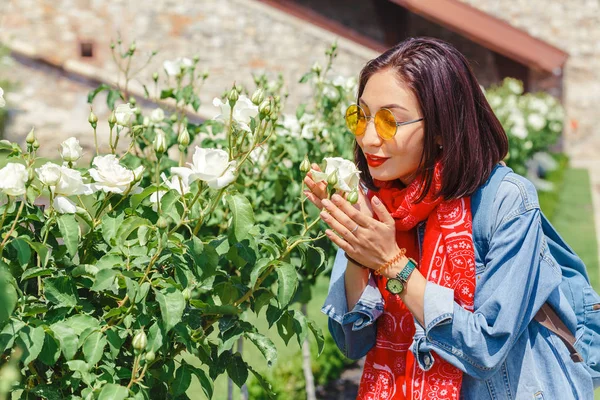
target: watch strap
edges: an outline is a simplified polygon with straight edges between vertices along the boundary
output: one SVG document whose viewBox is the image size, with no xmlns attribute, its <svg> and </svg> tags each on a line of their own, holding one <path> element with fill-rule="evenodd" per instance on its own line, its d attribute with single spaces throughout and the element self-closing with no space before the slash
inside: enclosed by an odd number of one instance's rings
<svg viewBox="0 0 600 400">
<path fill-rule="evenodd" d="M 408 258 L 408 261 L 404 268 L 396 275 L 396 278 L 402 282 L 405 283 L 407 282 L 410 275 L 414 270 L 416 268 L 417 264 L 415 260 L 411 258 Z"/>
</svg>

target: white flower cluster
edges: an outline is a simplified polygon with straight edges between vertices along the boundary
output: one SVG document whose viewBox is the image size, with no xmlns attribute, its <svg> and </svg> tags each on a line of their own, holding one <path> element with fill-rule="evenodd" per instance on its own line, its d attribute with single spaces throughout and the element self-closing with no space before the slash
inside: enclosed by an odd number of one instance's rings
<svg viewBox="0 0 600 400">
<path fill-rule="evenodd" d="M 342 191 L 349 192 L 357 191 L 359 186 L 359 180 L 360 172 L 353 162 L 340 157 L 324 158 L 326 164 L 325 171 L 321 172 L 311 169 L 311 174 L 315 182 L 327 181 L 331 175 L 337 175 L 336 183 L 334 184 L 334 188 Z"/>
</svg>

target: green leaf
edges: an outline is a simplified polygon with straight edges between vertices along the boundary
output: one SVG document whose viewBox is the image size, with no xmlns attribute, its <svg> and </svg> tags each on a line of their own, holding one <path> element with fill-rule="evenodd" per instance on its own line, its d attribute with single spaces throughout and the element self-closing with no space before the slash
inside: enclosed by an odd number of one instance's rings
<svg viewBox="0 0 600 400">
<path fill-rule="evenodd" d="M 3 326 L 6 321 L 8 321 L 16 306 L 18 299 L 17 293 L 14 285 L 12 276 L 7 266 L 0 259 L 0 327 Z M 0 353 L 4 350 L 0 349 Z"/>
<path fill-rule="evenodd" d="M 106 337 L 99 331 L 95 331 L 86 339 L 83 345 L 83 353 L 86 360 L 90 366 L 96 365 L 101 359 L 103 355 L 104 349 L 107 343 Z"/>
<path fill-rule="evenodd" d="M 235 353 L 230 359 L 227 365 L 227 372 L 229 376 L 236 385 L 241 388 L 246 381 L 248 377 L 248 369 L 247 365 L 243 360 L 239 353 Z"/>
<path fill-rule="evenodd" d="M 53 269 L 43 268 L 30 268 L 25 271 L 21 276 L 21 281 L 23 281 L 32 278 L 42 276 L 48 276 L 52 275 L 54 271 Z"/>
<path fill-rule="evenodd" d="M 201 310 L 203 314 L 208 315 L 235 315 L 240 313 L 241 311 L 239 308 L 232 305 L 211 305 L 203 302 L 199 300 L 190 300 L 190 305 L 191 305 Z"/>
<path fill-rule="evenodd" d="M 18 332 L 25 327 L 25 323 L 21 321 L 17 320 L 10 320 L 4 327 L 0 333 L 0 353 L 4 352 L 7 348 L 11 348 L 13 345 Z"/>
<path fill-rule="evenodd" d="M 316 340 L 318 348 L 318 356 L 320 356 L 324 348 L 325 339 L 321 330 L 316 324 L 313 320 L 308 320 L 308 326 L 312 332 Z"/>
<path fill-rule="evenodd" d="M 267 361 L 268 368 L 276 363 L 277 359 L 277 351 L 275 346 L 271 340 L 267 337 L 259 333 L 251 332 L 246 332 L 245 335 L 250 341 L 252 341 L 261 352 Z"/>
<path fill-rule="evenodd" d="M 176 372 L 175 379 L 171 385 L 171 389 L 173 396 L 178 396 L 186 392 L 189 387 L 191 383 L 191 371 L 188 366 L 186 362 L 182 360 L 180 366 Z"/>
<path fill-rule="evenodd" d="M 278 320 L 277 325 L 278 333 L 285 343 L 287 345 L 290 339 L 294 334 L 294 320 L 292 316 L 291 316 L 289 312 L 284 312 Z"/>
<path fill-rule="evenodd" d="M 156 321 L 148 330 L 148 338 L 147 349 L 156 353 L 160 348 L 163 344 L 163 332 L 161 328 Z"/>
<path fill-rule="evenodd" d="M 311 78 L 314 76 L 315 76 L 315 72 L 311 71 L 303 75 L 299 81 L 299 83 L 305 83 Z"/>
<path fill-rule="evenodd" d="M 54 337 L 58 339 L 60 346 L 62 352 L 66 360 L 71 360 L 75 355 L 79 346 L 78 345 L 78 339 L 73 329 L 67 326 L 65 322 L 59 322 L 50 326 L 50 329 L 54 332 Z"/>
<path fill-rule="evenodd" d="M 120 98 L 124 100 L 124 98 L 121 93 L 120 90 L 110 90 L 107 96 L 107 105 L 110 110 L 114 109 L 114 107 L 116 100 Z"/>
<path fill-rule="evenodd" d="M 262 388 L 264 389 L 269 399 L 275 399 L 276 395 L 273 391 L 271 384 L 261 375 L 251 367 L 248 369 L 252 372 Z"/>
<path fill-rule="evenodd" d="M 114 285 L 115 278 L 119 272 L 109 268 L 107 269 L 103 269 L 99 271 L 96 275 L 93 286 L 90 290 L 99 292 L 105 290 L 109 288 Z"/>
<path fill-rule="evenodd" d="M 48 301 L 64 307 L 72 307 L 76 306 L 78 302 L 78 298 L 75 287 L 69 277 L 65 276 L 53 278 L 46 278 L 44 282 L 44 293 Z"/>
<path fill-rule="evenodd" d="M 191 371 L 197 377 L 203 391 L 206 397 L 210 399 L 212 398 L 214 389 L 214 385 L 213 380 L 209 379 L 209 378 L 206 374 L 206 372 L 199 368 L 189 365 L 188 366 Z"/>
<path fill-rule="evenodd" d="M 11 246 L 14 247 L 17 252 L 17 256 L 20 268 L 24 269 L 29 262 L 31 255 L 31 250 L 27 242 L 20 238 L 18 238 L 11 241 Z"/>
<path fill-rule="evenodd" d="M 297 310 L 291 311 L 290 312 L 293 318 L 293 324 L 294 326 L 293 331 L 296 333 L 299 345 L 301 347 L 308 333 L 308 328 L 306 316 L 301 312 Z"/>
<path fill-rule="evenodd" d="M 125 340 L 125 339 L 120 337 L 114 330 L 108 329 L 106 332 L 107 342 L 108 340 L 110 354 L 113 359 L 117 357 Z"/>
<path fill-rule="evenodd" d="M 44 344 L 40 353 L 38 359 L 48 366 L 52 366 L 56 363 L 60 356 L 60 350 L 59 343 L 51 334 L 45 335 Z"/>
<path fill-rule="evenodd" d="M 35 242 L 30 241 L 32 240 L 26 239 L 25 239 L 29 244 L 32 249 L 38 254 L 39 259 L 41 263 L 40 267 L 45 268 L 49 260 L 51 253 L 51 248 L 48 246 L 41 243 Z"/>
<path fill-rule="evenodd" d="M 96 319 L 88 315 L 78 314 L 71 317 L 64 321 L 66 325 L 73 329 L 76 335 L 81 335 L 85 330 L 90 328 L 94 329 L 100 327 L 100 322 Z"/>
<path fill-rule="evenodd" d="M 133 195 L 130 198 L 130 202 L 131 208 L 136 209 L 140 205 L 143 200 L 160 189 L 160 187 L 155 185 L 153 185 L 144 189 L 141 193 Z"/>
<path fill-rule="evenodd" d="M 90 368 L 90 365 L 83 360 L 70 360 L 72 361 L 67 361 L 66 363 L 71 371 L 83 373 L 89 372 Z"/>
<path fill-rule="evenodd" d="M 150 226 L 151 224 L 149 220 L 136 216 L 131 216 L 126 219 L 118 229 L 117 232 L 116 239 L 121 243 L 127 239 L 131 233 L 141 226 L 145 225 Z"/>
<path fill-rule="evenodd" d="M 120 213 L 116 218 L 111 217 L 107 214 L 102 217 L 101 222 L 101 229 L 102 235 L 106 243 L 110 245 L 115 245 L 113 240 L 119 227 L 123 224 L 123 222 L 125 215 Z"/>
<path fill-rule="evenodd" d="M 127 388 L 116 384 L 109 384 L 104 385 L 99 395 L 98 400 L 124 400 L 129 396 L 129 392 Z"/>
<path fill-rule="evenodd" d="M 186 242 L 187 247 L 196 267 L 197 273 L 200 279 L 205 279 L 214 275 L 219 261 L 219 256 L 213 246 L 209 245 L 204 245 L 198 237 L 193 236 L 192 239 Z"/>
<path fill-rule="evenodd" d="M 175 288 L 172 287 L 165 290 L 164 293 L 159 291 L 155 291 L 156 297 L 160 307 L 162 317 L 165 323 L 165 327 L 167 332 L 171 330 L 175 325 L 181 321 L 185 305 L 185 300 L 182 293 Z"/>
<path fill-rule="evenodd" d="M 293 265 L 286 263 L 281 263 L 276 269 L 278 276 L 278 285 L 277 296 L 279 303 L 282 308 L 287 306 L 289 303 L 296 290 L 298 282 L 298 278 L 297 273 Z"/>
<path fill-rule="evenodd" d="M 39 385 L 31 389 L 30 393 L 36 395 L 37 397 L 49 400 L 64 400 L 64 397 L 61 392 L 60 389 L 55 386 L 47 385 Z"/>
<path fill-rule="evenodd" d="M 95 89 L 88 94 L 87 102 L 90 104 L 92 104 L 94 99 L 97 95 L 99 93 L 105 90 L 109 90 L 112 89 L 108 85 L 103 83 L 103 84 L 100 85 Z"/>
<path fill-rule="evenodd" d="M 59 229 L 64 241 L 67 250 L 71 257 L 75 257 L 77 253 L 79 241 L 79 226 L 74 214 L 62 214 L 57 218 L 57 222 Z"/>
<path fill-rule="evenodd" d="M 266 269 L 270 266 L 271 260 L 270 260 L 266 258 L 261 258 L 255 265 L 250 275 L 250 288 L 254 288 L 258 279 Z"/>
<path fill-rule="evenodd" d="M 239 194 L 235 194 L 233 195 L 227 195 L 226 198 L 227 202 L 232 214 L 233 222 L 232 221 L 233 235 L 235 240 L 239 242 L 248 237 L 250 229 L 254 226 L 254 215 L 252 206 L 245 196 Z"/>
<path fill-rule="evenodd" d="M 25 366 L 26 365 L 38 358 L 44 344 L 45 331 L 41 325 L 35 328 L 28 326 L 19 332 L 17 339 L 15 340 L 15 344 L 22 349 L 23 353 L 22 358 L 21 358 Z"/>
</svg>

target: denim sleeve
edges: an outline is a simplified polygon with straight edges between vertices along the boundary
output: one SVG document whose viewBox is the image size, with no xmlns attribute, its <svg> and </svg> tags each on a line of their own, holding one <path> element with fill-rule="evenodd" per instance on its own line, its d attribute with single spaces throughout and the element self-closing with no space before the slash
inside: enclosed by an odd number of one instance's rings
<svg viewBox="0 0 600 400">
<path fill-rule="evenodd" d="M 328 325 L 335 342 L 345 356 L 352 359 L 358 359 L 364 356 L 375 343 L 376 328 L 374 322 L 383 313 L 383 299 L 372 275 L 367 285 L 356 305 L 351 311 L 347 311 L 347 302 L 344 279 L 347 261 L 341 248 L 337 253 L 333 268 L 327 297 L 321 311 L 329 317 Z"/>
<path fill-rule="evenodd" d="M 492 237 L 486 260 L 485 272 L 489 277 L 485 284 L 491 292 L 472 313 L 455 303 L 453 290 L 430 282 L 426 286 L 424 297 L 424 326 L 416 325 L 417 329 L 411 349 L 422 369 L 429 370 L 434 362 L 432 351 L 467 374 L 480 379 L 487 379 L 499 369 L 513 345 L 551 293 L 561 283 L 561 272 L 549 256 L 541 225 L 540 210 L 536 207 L 517 214 L 509 215 L 497 227 Z"/>
</svg>

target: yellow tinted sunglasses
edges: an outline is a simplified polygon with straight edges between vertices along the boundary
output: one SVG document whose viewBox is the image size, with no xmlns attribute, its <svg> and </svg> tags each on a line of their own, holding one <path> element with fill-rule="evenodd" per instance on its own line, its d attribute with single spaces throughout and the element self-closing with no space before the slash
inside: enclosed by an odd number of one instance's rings
<svg viewBox="0 0 600 400">
<path fill-rule="evenodd" d="M 374 117 L 366 114 L 362 107 L 356 104 L 353 104 L 346 109 L 345 117 L 347 128 L 356 136 L 360 136 L 364 134 L 368 123 L 370 119 L 374 119 L 375 126 L 377 134 L 383 139 L 386 140 L 392 139 L 395 135 L 398 127 L 418 122 L 424 120 L 421 118 L 405 122 L 397 122 L 393 114 L 389 109 L 383 108 L 377 111 Z"/>
</svg>

